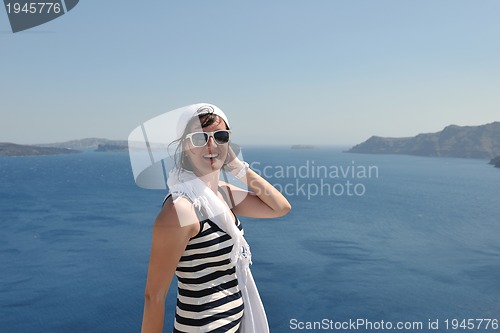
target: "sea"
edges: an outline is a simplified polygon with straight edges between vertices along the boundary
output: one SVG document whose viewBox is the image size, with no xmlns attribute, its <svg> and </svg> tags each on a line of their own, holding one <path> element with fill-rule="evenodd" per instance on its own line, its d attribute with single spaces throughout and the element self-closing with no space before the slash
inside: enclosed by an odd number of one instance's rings
<svg viewBox="0 0 500 333">
<path fill-rule="evenodd" d="M 250 147 L 243 147 L 243 158 L 259 173 L 283 193 L 292 205 L 291 213 L 276 219 L 241 218 L 252 253 L 252 271 L 268 316 L 270 332 L 500 332 L 500 169 L 487 164 L 487 160 L 345 153 L 341 147 L 318 147 L 314 149 L 291 149 L 287 147 Z M 135 183 L 127 153 L 89 152 L 79 154 L 24 157 L 0 157 L 0 333 L 140 332 L 153 221 L 160 209 L 166 191 L 140 189 Z M 177 291 L 174 286 L 167 296 L 164 332 L 171 332 Z"/>
</svg>

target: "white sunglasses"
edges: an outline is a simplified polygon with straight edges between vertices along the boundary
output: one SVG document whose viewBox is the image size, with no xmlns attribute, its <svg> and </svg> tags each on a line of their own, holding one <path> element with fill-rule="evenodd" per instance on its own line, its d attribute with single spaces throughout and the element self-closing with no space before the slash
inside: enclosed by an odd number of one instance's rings
<svg viewBox="0 0 500 333">
<path fill-rule="evenodd" d="M 190 133 L 186 135 L 186 139 L 190 139 L 191 143 L 194 147 L 201 147 L 205 146 L 208 142 L 210 137 L 212 137 L 216 143 L 220 145 L 228 143 L 230 139 L 230 135 L 231 131 L 227 130 L 220 130 L 212 132 L 196 132 Z"/>
</svg>

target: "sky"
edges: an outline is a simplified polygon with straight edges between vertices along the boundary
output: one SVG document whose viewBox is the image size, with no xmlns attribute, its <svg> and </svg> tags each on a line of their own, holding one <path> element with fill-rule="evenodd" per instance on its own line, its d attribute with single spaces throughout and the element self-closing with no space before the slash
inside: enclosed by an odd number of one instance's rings
<svg viewBox="0 0 500 333">
<path fill-rule="evenodd" d="M 73 10 L 50 22 L 23 32 L 12 33 L 4 6 L 0 10 L 0 141 L 25 144 L 48 143 L 93 137 L 125 140 L 133 129 L 153 117 L 189 104 L 206 102 L 218 105 L 229 117 L 235 141 L 241 144 L 276 145 L 308 144 L 355 145 L 373 136 L 404 137 L 439 131 L 448 125 L 480 125 L 500 120 L 500 2 L 496 0 L 443 0 L 437 1 L 365 0 L 181 1 L 81 0 Z"/>
</svg>

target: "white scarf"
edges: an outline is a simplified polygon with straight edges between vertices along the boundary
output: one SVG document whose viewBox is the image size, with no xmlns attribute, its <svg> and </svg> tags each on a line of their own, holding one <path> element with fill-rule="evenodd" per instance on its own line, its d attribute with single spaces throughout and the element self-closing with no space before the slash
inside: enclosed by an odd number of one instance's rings
<svg viewBox="0 0 500 333">
<path fill-rule="evenodd" d="M 192 172 L 175 168 L 170 171 L 167 184 L 171 193 L 174 204 L 177 199 L 181 197 L 186 197 L 192 202 L 194 207 L 199 211 L 203 208 L 204 216 L 214 222 L 217 226 L 231 237 L 234 243 L 231 255 L 231 260 L 235 265 L 238 284 L 242 294 L 244 305 L 244 313 L 240 327 L 239 333 L 268 333 L 269 329 L 266 314 L 250 269 L 251 259 L 251 254 L 249 246 L 244 237 L 242 231 L 234 224 L 233 216 L 229 209 L 211 189 Z"/>
</svg>

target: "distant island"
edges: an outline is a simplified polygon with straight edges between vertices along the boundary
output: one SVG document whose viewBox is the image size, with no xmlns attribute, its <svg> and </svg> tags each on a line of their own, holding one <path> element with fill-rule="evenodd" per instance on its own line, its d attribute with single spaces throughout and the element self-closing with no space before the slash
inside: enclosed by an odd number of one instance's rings
<svg viewBox="0 0 500 333">
<path fill-rule="evenodd" d="M 86 138 L 86 139 L 66 141 L 66 142 L 30 145 L 24 145 L 12 143 L 0 143 L 0 156 L 27 156 L 50 155 L 68 154 L 79 153 L 85 150 L 92 150 L 98 152 L 128 152 L 128 142 L 126 141 L 102 139 L 100 138 Z"/>
<path fill-rule="evenodd" d="M 495 167 L 500 168 L 500 156 L 498 156 L 494 158 L 488 163 L 494 165 Z"/>
<path fill-rule="evenodd" d="M 312 149 L 316 148 L 312 145 L 300 144 L 295 144 L 297 145 L 293 145 L 292 144 L 291 149 Z"/>
<path fill-rule="evenodd" d="M 83 139 L 77 140 L 72 140 L 64 142 L 36 145 L 43 147 L 51 147 L 66 148 L 86 150 L 98 150 L 100 145 L 120 147 L 122 149 L 128 146 L 128 142 L 123 140 L 112 140 L 100 138 L 87 138 Z"/>
<path fill-rule="evenodd" d="M 460 126 L 452 125 L 445 127 L 442 131 L 435 133 L 420 134 L 414 137 L 396 138 L 392 138 L 373 136 L 364 142 L 356 145 L 346 152 L 355 153 L 388 154 L 402 154 L 423 156 L 473 158 L 490 159 L 500 155 L 500 122 L 494 122 L 489 124 L 477 126 Z"/>
<path fill-rule="evenodd" d="M 32 145 L 23 145 L 11 143 L 0 143 L 0 156 L 29 156 L 50 155 L 71 154 L 76 153 L 80 153 L 81 151 L 73 149 L 66 148 L 50 147 L 43 147 Z"/>
<path fill-rule="evenodd" d="M 128 152 L 128 145 L 107 144 L 99 144 L 97 148 L 98 149 L 93 150 L 96 152 Z"/>
</svg>

